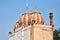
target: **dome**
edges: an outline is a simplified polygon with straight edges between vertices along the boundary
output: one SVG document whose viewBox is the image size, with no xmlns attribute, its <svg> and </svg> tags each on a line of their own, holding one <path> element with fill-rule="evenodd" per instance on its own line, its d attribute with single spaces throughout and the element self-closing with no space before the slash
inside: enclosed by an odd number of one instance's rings
<svg viewBox="0 0 60 40">
<path fill-rule="evenodd" d="M 25 27 L 31 24 L 35 23 L 40 24 L 44 24 L 44 18 L 41 14 L 41 12 L 40 14 L 36 8 L 32 14 L 30 14 L 30 13 L 27 9 L 24 14 L 20 17 L 18 22 L 14 25 L 14 30 L 15 30 L 20 27 L 23 26 Z"/>
<path fill-rule="evenodd" d="M 35 9 L 31 16 L 31 24 L 32 22 L 33 24 L 32 20 L 33 21 L 36 23 L 40 24 L 44 24 L 44 17 L 39 13 L 37 9 Z"/>
<path fill-rule="evenodd" d="M 19 23 L 17 22 L 14 26 L 14 30 L 15 30 L 19 27 Z"/>
<path fill-rule="evenodd" d="M 25 12 L 21 17 L 19 21 L 20 24 L 25 26 L 29 25 L 30 19 L 30 14 L 28 10 L 25 11 Z"/>
</svg>

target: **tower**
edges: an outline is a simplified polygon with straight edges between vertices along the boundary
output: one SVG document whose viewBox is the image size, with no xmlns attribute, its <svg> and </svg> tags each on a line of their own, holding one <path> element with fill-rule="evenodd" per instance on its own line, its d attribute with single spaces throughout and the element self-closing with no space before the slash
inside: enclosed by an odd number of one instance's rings
<svg viewBox="0 0 60 40">
<path fill-rule="evenodd" d="M 49 16 L 50 20 L 50 24 L 53 28 L 54 27 L 53 20 L 53 13 L 51 11 L 49 15 L 51 16 Z"/>
</svg>

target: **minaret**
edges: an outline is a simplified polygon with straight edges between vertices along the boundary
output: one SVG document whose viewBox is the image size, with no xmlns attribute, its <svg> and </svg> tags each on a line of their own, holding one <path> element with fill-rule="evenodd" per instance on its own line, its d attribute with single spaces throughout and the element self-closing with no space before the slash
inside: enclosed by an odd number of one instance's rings
<svg viewBox="0 0 60 40">
<path fill-rule="evenodd" d="M 49 15 L 50 20 L 50 24 L 53 28 L 54 27 L 53 20 L 53 13 L 51 11 Z"/>
</svg>

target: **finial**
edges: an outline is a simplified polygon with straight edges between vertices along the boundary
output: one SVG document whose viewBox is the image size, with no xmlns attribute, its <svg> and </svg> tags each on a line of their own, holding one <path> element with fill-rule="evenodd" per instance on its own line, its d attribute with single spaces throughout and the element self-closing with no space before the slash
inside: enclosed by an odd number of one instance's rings
<svg viewBox="0 0 60 40">
<path fill-rule="evenodd" d="M 37 9 L 37 4 L 35 2 L 35 9 Z"/>
<path fill-rule="evenodd" d="M 26 9 L 25 13 L 29 13 L 28 6 L 28 4 L 26 4 Z"/>
<path fill-rule="evenodd" d="M 26 4 L 26 10 L 28 10 L 28 4 Z"/>
<path fill-rule="evenodd" d="M 35 2 L 35 8 L 34 12 L 38 12 L 37 8 L 37 4 Z"/>
</svg>

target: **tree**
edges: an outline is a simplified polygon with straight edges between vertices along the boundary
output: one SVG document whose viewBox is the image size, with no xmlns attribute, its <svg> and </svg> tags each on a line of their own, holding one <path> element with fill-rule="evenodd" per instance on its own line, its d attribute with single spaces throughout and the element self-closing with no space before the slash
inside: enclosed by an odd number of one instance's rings
<svg viewBox="0 0 60 40">
<path fill-rule="evenodd" d="M 60 28 L 57 30 L 56 28 L 53 33 L 54 37 L 53 35 L 54 40 L 60 40 Z"/>
</svg>

